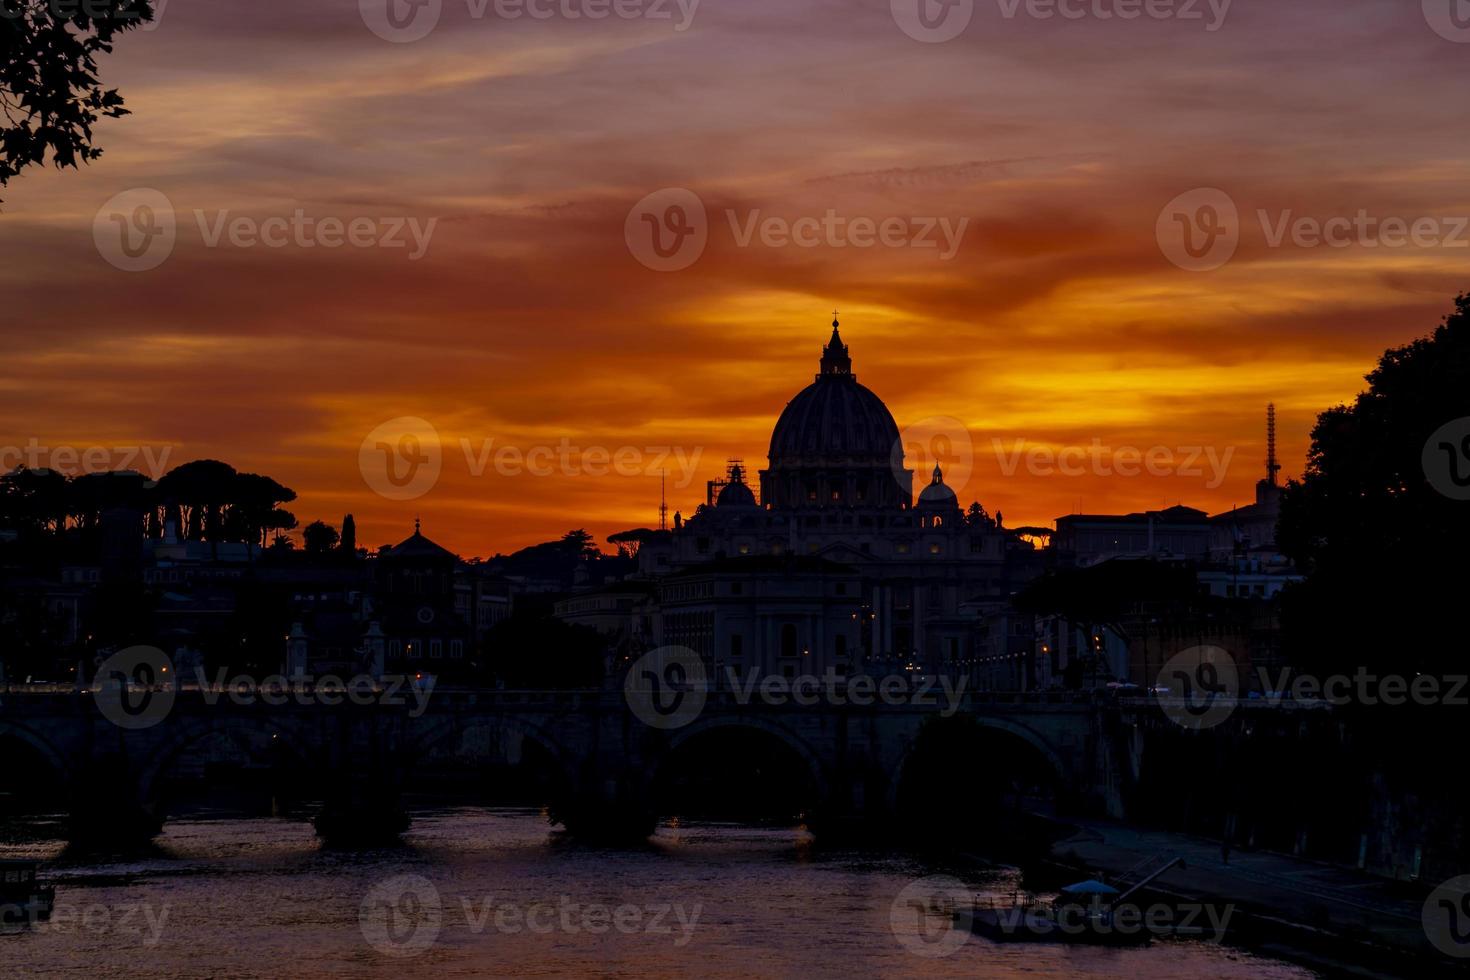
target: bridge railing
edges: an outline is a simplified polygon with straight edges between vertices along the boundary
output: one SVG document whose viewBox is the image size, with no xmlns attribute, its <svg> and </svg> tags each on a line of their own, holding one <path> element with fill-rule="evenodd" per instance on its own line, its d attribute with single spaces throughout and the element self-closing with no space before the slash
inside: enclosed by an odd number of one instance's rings
<svg viewBox="0 0 1470 980">
<path fill-rule="evenodd" d="M 865 701 L 849 695 L 841 685 L 834 689 L 834 699 L 822 698 L 818 703 L 823 707 L 888 707 L 908 709 L 929 704 L 965 708 L 988 706 L 1069 707 L 1094 705 L 1101 702 L 1144 705 L 1154 703 L 1148 698 L 1117 698 L 1098 691 L 947 691 L 937 685 L 926 689 L 914 683 L 894 701 L 887 702 L 868 691 Z M 440 683 L 417 685 L 412 682 L 352 684 L 346 688 L 362 694 L 416 696 L 449 705 L 494 704 L 557 707 L 577 707 L 624 702 L 621 689 L 591 688 L 563 689 L 526 688 L 522 689 L 447 685 Z M 233 695 L 248 695 L 254 698 L 268 694 L 300 697 L 327 693 L 340 694 L 345 690 L 341 684 L 321 685 L 309 678 L 279 683 L 232 682 L 225 684 L 174 683 L 152 684 L 129 684 L 129 691 L 173 691 L 176 695 L 228 700 Z M 60 683 L 0 684 L 0 697 L 92 697 L 100 687 Z M 758 692 L 739 692 L 727 689 L 706 690 L 707 703 L 726 708 L 769 707 Z M 798 710 L 805 706 L 787 697 L 783 706 Z"/>
</svg>

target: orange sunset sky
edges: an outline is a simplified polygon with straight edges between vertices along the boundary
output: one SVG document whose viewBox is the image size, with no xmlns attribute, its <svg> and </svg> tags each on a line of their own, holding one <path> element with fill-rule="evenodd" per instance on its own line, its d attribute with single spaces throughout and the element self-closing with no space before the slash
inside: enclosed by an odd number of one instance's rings
<svg viewBox="0 0 1470 980">
<path fill-rule="evenodd" d="M 1299 475 L 1315 413 L 1354 395 L 1382 349 L 1430 332 L 1470 280 L 1470 233 L 1432 245 L 1274 246 L 1257 216 L 1431 218 L 1449 230 L 1470 208 L 1457 77 L 1470 48 L 1432 29 L 1418 0 L 1236 0 L 1215 30 L 1196 20 L 1008 17 L 998 0 L 975 0 L 968 29 L 942 44 L 917 41 L 898 27 L 889 0 L 702 0 L 687 23 L 673 2 L 670 19 L 509 18 L 446 0 L 436 29 L 413 43 L 388 42 L 366 28 L 358 0 L 169 0 L 155 28 L 125 35 L 101 69 L 134 114 L 96 127 L 105 156 L 79 171 L 29 170 L 0 192 L 0 327 L 7 344 L 0 376 L 0 446 L 168 447 L 170 464 L 211 456 L 293 486 L 300 523 L 355 514 L 361 545 L 399 541 L 421 513 L 428 535 L 465 556 L 507 551 L 584 526 L 598 535 L 657 522 L 658 475 L 474 475 L 459 441 L 481 446 L 676 447 L 699 462 L 686 487 L 671 462 L 669 509 L 690 513 L 731 455 L 762 468 L 771 427 L 786 401 L 811 380 L 836 306 L 859 379 L 883 397 L 902 428 L 936 416 L 960 420 L 970 434 L 974 462 L 959 491 L 1015 525 L 1182 502 L 1213 511 L 1248 502 L 1263 471 L 1265 403 L 1278 404 L 1284 474 Z M 427 252 L 415 261 L 403 249 L 210 246 L 196 218 L 290 216 L 299 208 L 312 218 L 437 218 Z M 740 244 L 730 219 L 821 217 L 831 210 L 844 217 L 969 219 L 953 259 L 924 248 Z M 1003 472 L 1000 445 L 1233 450 L 1222 483 L 1203 473 L 1127 477 Z M 374 493 L 359 470 L 359 445 L 376 426 L 403 415 L 427 419 L 443 439 L 443 474 L 423 497 L 397 502 Z M 94 218 L 114 194 L 140 186 L 164 193 L 177 213 L 177 240 L 166 262 L 143 273 L 114 268 L 93 243 Z M 687 270 L 657 273 L 638 262 L 623 235 L 630 208 L 665 187 L 693 190 L 708 211 L 708 248 Z M 1193 273 L 1174 266 L 1155 239 L 1161 209 L 1199 187 L 1222 189 L 1240 209 L 1240 248 L 1223 268 Z"/>
</svg>

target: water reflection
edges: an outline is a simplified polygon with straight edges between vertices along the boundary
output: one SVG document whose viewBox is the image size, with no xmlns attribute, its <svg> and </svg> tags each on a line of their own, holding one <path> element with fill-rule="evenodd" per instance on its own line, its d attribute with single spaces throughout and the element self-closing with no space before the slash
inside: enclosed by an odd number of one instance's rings
<svg viewBox="0 0 1470 980">
<path fill-rule="evenodd" d="M 0 855 L 45 858 L 48 878 L 58 885 L 56 920 L 3 939 L 6 963 L 21 975 L 86 971 L 114 976 L 198 975 L 331 977 L 400 975 L 406 970 L 455 975 L 843 976 L 849 975 L 926 976 L 1196 978 L 1200 976 L 1294 978 L 1312 975 L 1294 967 L 1204 943 L 1167 941 L 1140 949 L 995 944 L 969 935 L 946 957 L 920 956 L 894 932 L 893 907 L 905 887 L 925 875 L 952 874 L 982 895 L 1007 896 L 1020 886 L 1016 870 L 969 863 L 943 865 L 896 853 L 824 848 L 804 830 L 687 823 L 664 827 L 641 847 L 609 847 L 583 843 L 553 829 L 532 809 L 454 808 L 415 813 L 413 829 L 400 847 L 351 852 L 323 849 L 304 820 L 175 817 L 152 847 L 113 855 L 67 850 L 60 841 L 7 836 Z M 934 916 L 914 925 L 930 932 L 949 928 L 948 921 Z"/>
</svg>

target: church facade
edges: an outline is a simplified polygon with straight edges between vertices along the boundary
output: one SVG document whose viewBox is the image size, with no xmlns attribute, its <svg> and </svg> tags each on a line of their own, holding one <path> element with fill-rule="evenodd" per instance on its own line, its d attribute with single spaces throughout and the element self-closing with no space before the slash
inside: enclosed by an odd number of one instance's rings
<svg viewBox="0 0 1470 980">
<path fill-rule="evenodd" d="M 672 529 L 652 534 L 639 548 L 640 576 L 658 584 L 645 644 L 687 646 L 699 652 L 716 672 L 731 668 L 783 675 L 913 670 L 973 674 L 979 660 L 1030 638 L 994 637 L 980 625 L 988 612 L 1006 607 L 1009 597 L 1040 570 L 1040 553 L 978 505 L 963 507 L 938 466 L 923 475 L 917 497 L 899 426 L 881 398 L 859 382 L 836 320 L 814 379 L 788 402 L 773 428 L 765 467 L 753 480 L 740 461 L 731 461 L 724 479 L 710 482 L 705 499 L 687 520 L 676 514 Z"/>
</svg>

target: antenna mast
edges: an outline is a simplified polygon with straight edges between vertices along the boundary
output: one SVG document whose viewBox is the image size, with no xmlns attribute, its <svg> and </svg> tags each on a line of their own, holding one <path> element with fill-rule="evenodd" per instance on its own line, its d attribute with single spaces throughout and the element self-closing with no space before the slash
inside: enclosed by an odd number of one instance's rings
<svg viewBox="0 0 1470 980">
<path fill-rule="evenodd" d="M 1277 461 L 1276 446 L 1276 412 L 1274 403 L 1269 403 L 1267 413 L 1268 445 L 1268 456 L 1266 465 L 1268 483 L 1273 487 L 1278 485 L 1278 475 L 1281 467 Z"/>
<path fill-rule="evenodd" d="M 660 470 L 661 496 L 661 500 L 659 510 L 659 530 L 663 531 L 667 530 L 667 515 L 668 509 L 666 495 L 666 470 Z"/>
</svg>

